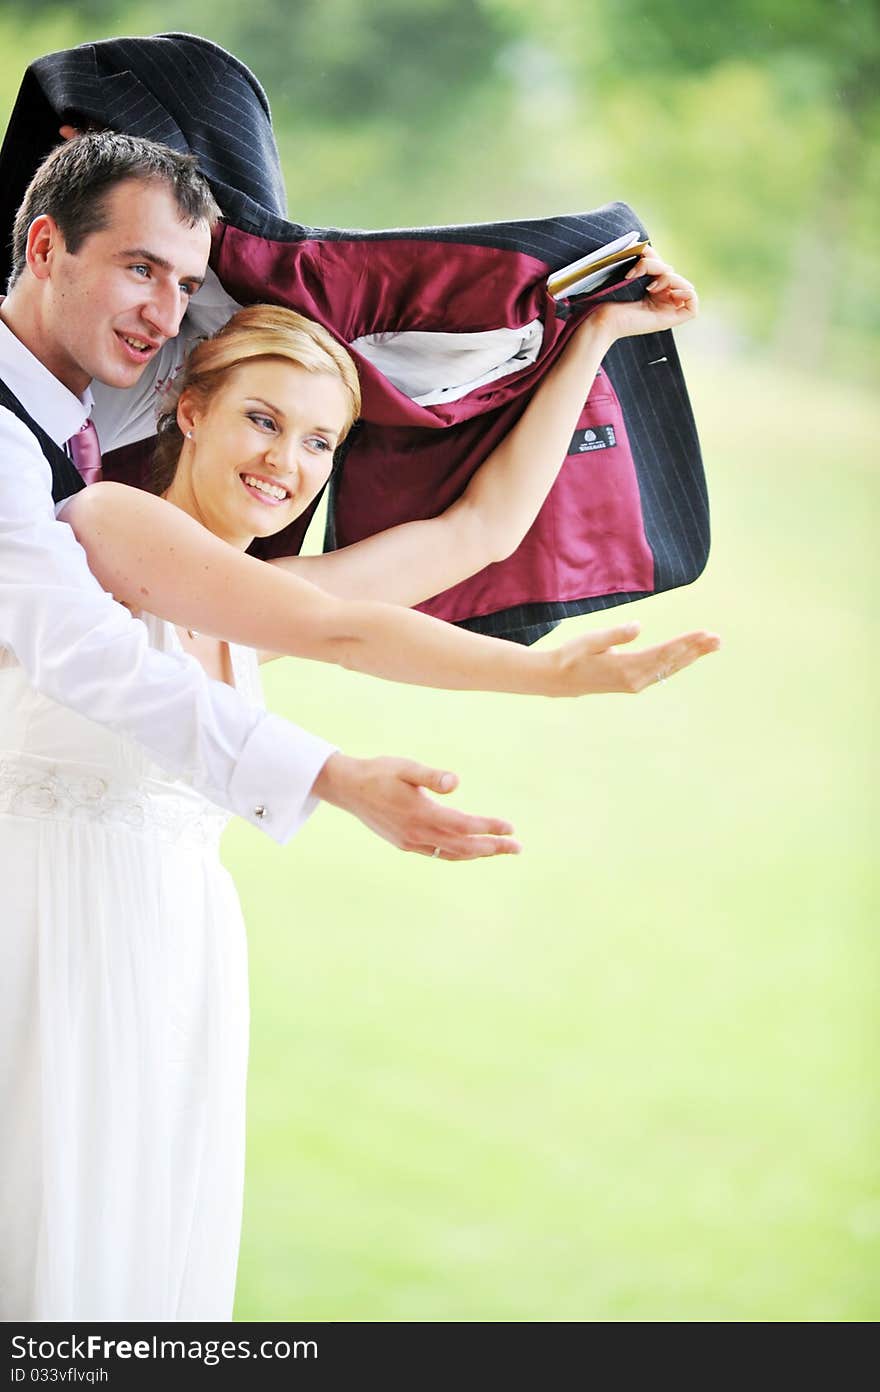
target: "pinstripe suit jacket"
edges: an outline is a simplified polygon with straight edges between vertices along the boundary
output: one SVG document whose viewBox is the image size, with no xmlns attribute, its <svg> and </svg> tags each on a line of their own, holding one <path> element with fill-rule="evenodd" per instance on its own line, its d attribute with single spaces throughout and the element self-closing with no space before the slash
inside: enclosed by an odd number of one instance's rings
<svg viewBox="0 0 880 1392">
<path fill-rule="evenodd" d="M 287 221 L 282 177 L 265 93 L 244 65 L 216 45 L 194 36 L 168 35 L 149 39 L 113 39 L 46 56 L 27 70 L 0 155 L 0 213 L 8 229 L 32 172 L 57 140 L 58 117 L 74 114 L 196 154 L 225 215 L 215 239 L 211 261 L 225 287 L 240 303 L 271 299 L 318 319 L 345 343 L 376 333 L 469 334 L 539 322 L 542 336 L 535 362 L 454 399 L 422 406 L 403 393 L 367 359 L 360 357 L 364 410 L 332 477 L 327 545 L 342 545 L 404 520 L 434 515 L 456 498 L 485 457 L 518 418 L 546 368 L 555 360 L 592 297 L 555 302 L 546 291 L 547 274 L 632 229 L 648 232 L 631 209 L 620 202 L 583 214 L 501 223 L 371 232 L 313 228 Z M 590 393 L 563 468 L 533 527 L 514 555 L 424 605 L 427 612 L 483 631 L 529 643 L 569 615 L 605 608 L 693 581 L 705 565 L 709 540 L 707 499 L 697 434 L 672 334 L 665 333 L 621 340 L 611 350 Z M 142 483 L 146 451 L 137 446 L 104 459 L 106 475 Z M 278 537 L 254 546 L 259 555 L 291 553 L 300 546 L 311 513 Z M 645 290 L 639 281 L 598 292 L 619 299 L 639 297 Z"/>
</svg>

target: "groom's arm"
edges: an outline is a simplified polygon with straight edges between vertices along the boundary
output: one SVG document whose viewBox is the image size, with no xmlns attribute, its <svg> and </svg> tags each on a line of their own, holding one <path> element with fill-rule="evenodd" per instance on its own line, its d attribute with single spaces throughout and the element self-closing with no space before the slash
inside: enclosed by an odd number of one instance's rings
<svg viewBox="0 0 880 1392">
<path fill-rule="evenodd" d="M 0 409 L 0 643 L 13 651 L 38 691 L 140 743 L 171 775 L 187 778 L 214 802 L 246 818 L 280 842 L 292 836 L 316 805 L 311 788 L 334 746 L 250 706 L 230 688 L 209 680 L 196 662 L 158 653 L 149 647 L 145 628 L 101 589 L 89 570 L 85 556 L 68 526 L 54 519 L 49 468 L 31 433 L 8 411 Z"/>
</svg>

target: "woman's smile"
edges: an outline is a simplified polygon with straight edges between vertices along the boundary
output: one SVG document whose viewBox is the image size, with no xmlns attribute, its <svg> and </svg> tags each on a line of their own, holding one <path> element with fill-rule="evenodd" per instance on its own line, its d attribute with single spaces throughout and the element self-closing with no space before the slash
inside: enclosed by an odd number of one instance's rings
<svg viewBox="0 0 880 1392">
<path fill-rule="evenodd" d="M 247 492 L 262 504 L 269 506 L 276 507 L 289 500 L 292 496 L 291 490 L 277 481 L 264 476 L 248 472 L 239 474 L 240 479 Z"/>
</svg>

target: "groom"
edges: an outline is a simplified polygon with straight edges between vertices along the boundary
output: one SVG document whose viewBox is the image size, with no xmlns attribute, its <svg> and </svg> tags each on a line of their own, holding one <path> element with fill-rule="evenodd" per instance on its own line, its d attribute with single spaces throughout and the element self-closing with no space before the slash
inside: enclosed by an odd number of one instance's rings
<svg viewBox="0 0 880 1392">
<path fill-rule="evenodd" d="M 208 679 L 194 661 L 183 664 L 148 647 L 144 628 L 98 586 L 70 529 L 56 518 L 52 503 L 97 474 L 99 461 L 90 420 L 92 379 L 117 387 L 132 387 L 163 344 L 176 336 L 187 306 L 204 278 L 217 205 L 193 158 L 141 138 L 108 133 L 70 142 L 48 157 L 29 186 L 16 218 L 9 294 L 0 306 L 0 644 L 13 651 L 38 691 L 140 743 L 172 775 L 186 777 L 207 797 L 284 842 L 295 833 L 320 799 L 335 803 L 396 846 L 450 859 L 471 859 L 515 849 L 508 824 L 442 807 L 422 791 L 449 792 L 458 779 L 405 759 L 356 760 L 275 716 L 252 709 L 232 689 Z M 136 562 L 144 594 L 150 587 L 148 559 Z"/>
</svg>

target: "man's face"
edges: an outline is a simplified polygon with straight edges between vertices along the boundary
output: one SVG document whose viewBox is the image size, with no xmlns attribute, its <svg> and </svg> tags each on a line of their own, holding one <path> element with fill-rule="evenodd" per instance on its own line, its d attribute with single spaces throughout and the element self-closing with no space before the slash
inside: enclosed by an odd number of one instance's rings
<svg viewBox="0 0 880 1392">
<path fill-rule="evenodd" d="M 44 326 L 50 346 L 46 366 L 75 393 L 80 394 L 92 379 L 121 388 L 133 385 L 163 344 L 177 333 L 191 297 L 204 277 L 210 246 L 210 231 L 205 223 L 190 227 L 182 222 L 172 194 L 163 183 L 130 178 L 115 186 L 106 196 L 106 227 L 88 236 L 75 254 L 70 254 L 58 230 L 51 260 Z"/>
</svg>

